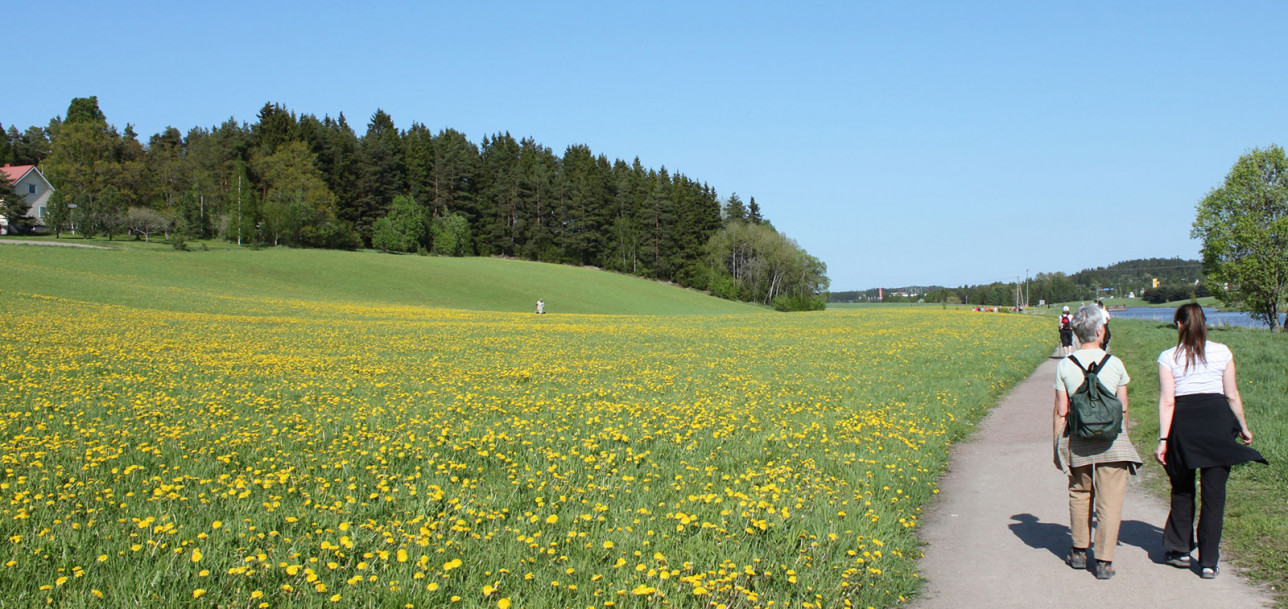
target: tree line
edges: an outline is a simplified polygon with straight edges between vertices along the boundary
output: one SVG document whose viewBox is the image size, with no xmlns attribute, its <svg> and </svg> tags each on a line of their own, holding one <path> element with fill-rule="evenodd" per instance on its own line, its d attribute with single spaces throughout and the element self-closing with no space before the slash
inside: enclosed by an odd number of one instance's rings
<svg viewBox="0 0 1288 609">
<path fill-rule="evenodd" d="M 221 238 L 238 244 L 351 249 L 363 248 L 453 256 L 500 256 L 603 268 L 708 291 L 723 297 L 769 304 L 781 309 L 821 308 L 827 283 L 825 266 L 772 226 L 753 197 L 745 203 L 735 193 L 721 199 L 710 185 L 680 173 L 595 154 L 587 145 L 571 145 L 560 155 L 530 138 L 516 139 L 507 132 L 484 137 L 477 145 L 455 129 L 432 130 L 419 122 L 400 130 L 388 114 L 377 109 L 360 137 L 342 114 L 335 118 L 296 113 L 277 103 L 264 104 L 252 125 L 230 119 L 213 128 L 195 127 L 184 133 L 171 126 L 142 142 L 130 124 L 120 131 L 106 120 L 95 97 L 73 99 L 64 117 L 55 117 L 47 127 L 9 128 L 0 139 L 0 163 L 37 164 L 56 189 L 43 220 L 56 237 L 73 230 L 79 235 L 150 239 L 155 233 L 172 240 Z"/>
<path fill-rule="evenodd" d="M 955 288 L 924 286 L 889 288 L 831 293 L 828 302 L 870 302 L 880 300 L 884 302 L 941 302 L 987 306 L 1015 306 L 1018 294 L 1020 303 L 1087 301 L 1111 297 L 1125 297 L 1133 294 L 1150 302 L 1166 302 L 1206 296 L 1210 294 L 1202 280 L 1204 276 L 1201 261 L 1173 257 L 1129 260 L 1068 274 L 1062 272 L 1040 273 L 1025 281 L 965 285 Z"/>
</svg>

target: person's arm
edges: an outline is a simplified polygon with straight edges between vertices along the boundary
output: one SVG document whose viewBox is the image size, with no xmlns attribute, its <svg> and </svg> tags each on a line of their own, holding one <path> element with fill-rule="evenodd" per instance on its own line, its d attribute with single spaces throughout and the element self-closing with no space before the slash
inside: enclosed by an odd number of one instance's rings
<svg viewBox="0 0 1288 609">
<path fill-rule="evenodd" d="M 1159 406 L 1159 440 L 1154 453 L 1155 458 L 1158 463 L 1166 465 L 1167 439 L 1170 434 L 1175 405 L 1175 380 L 1170 368 L 1160 363 L 1159 370 L 1160 389 Z"/>
<path fill-rule="evenodd" d="M 1068 406 L 1068 395 L 1064 390 L 1056 389 L 1055 393 L 1053 409 L 1053 461 L 1057 469 L 1064 469 L 1061 457 L 1059 451 L 1059 439 L 1064 433 L 1067 422 Z"/>
<path fill-rule="evenodd" d="M 1253 435 L 1247 424 L 1240 394 L 1237 387 L 1235 365 L 1233 358 L 1223 373 L 1223 389 L 1228 401 L 1229 406 L 1240 426 L 1240 437 L 1245 445 L 1250 445 L 1253 440 Z"/>
<path fill-rule="evenodd" d="M 1125 433 L 1129 426 L 1128 410 L 1129 406 L 1128 393 L 1128 386 L 1125 384 L 1118 386 L 1117 395 L 1122 404 L 1122 429 Z"/>
</svg>

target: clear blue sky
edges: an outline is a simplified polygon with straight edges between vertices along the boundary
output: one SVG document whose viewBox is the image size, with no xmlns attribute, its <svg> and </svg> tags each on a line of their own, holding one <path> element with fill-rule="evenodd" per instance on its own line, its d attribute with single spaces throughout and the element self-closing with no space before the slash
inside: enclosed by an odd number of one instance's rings
<svg viewBox="0 0 1288 609">
<path fill-rule="evenodd" d="M 560 153 L 570 144 L 586 143 L 594 152 L 678 171 L 710 184 L 722 195 L 754 196 L 775 225 L 828 264 L 833 290 L 916 284 L 955 285 L 1013 279 L 1027 270 L 1069 272 L 1138 257 L 1198 257 L 1199 244 L 1188 237 L 1196 202 L 1222 180 L 1239 155 L 1252 148 L 1288 144 L 1288 46 L 1283 33 L 1288 7 L 1285 2 L 979 3 L 901 2 L 583 2 L 45 2 L 7 6 L 9 86 L 0 107 L 0 122 L 23 129 L 64 113 L 72 97 L 96 95 L 111 124 L 133 123 L 143 140 L 166 127 L 213 126 L 230 117 L 251 123 L 264 102 L 279 102 L 298 113 L 345 115 L 360 135 L 376 108 L 387 110 L 401 129 L 415 122 L 463 131 L 475 142 L 496 131 L 531 137 Z"/>
</svg>

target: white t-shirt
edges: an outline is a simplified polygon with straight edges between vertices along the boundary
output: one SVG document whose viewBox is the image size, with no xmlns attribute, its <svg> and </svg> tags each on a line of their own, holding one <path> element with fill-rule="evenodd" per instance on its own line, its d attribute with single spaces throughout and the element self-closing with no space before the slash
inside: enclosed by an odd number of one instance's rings
<svg viewBox="0 0 1288 609">
<path fill-rule="evenodd" d="M 1196 359 L 1186 371 L 1186 359 L 1183 352 L 1178 354 L 1178 348 L 1174 347 L 1161 353 L 1157 361 L 1162 369 L 1170 370 L 1175 380 L 1175 396 L 1209 393 L 1224 394 L 1223 373 L 1232 361 L 1233 357 L 1231 351 L 1223 344 L 1207 341 L 1204 346 L 1206 362 Z"/>
</svg>

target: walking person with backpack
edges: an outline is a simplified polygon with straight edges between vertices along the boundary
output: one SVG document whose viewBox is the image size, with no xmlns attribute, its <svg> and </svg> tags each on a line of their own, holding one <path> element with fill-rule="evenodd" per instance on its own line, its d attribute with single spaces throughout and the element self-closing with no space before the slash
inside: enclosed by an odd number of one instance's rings
<svg viewBox="0 0 1288 609">
<path fill-rule="evenodd" d="M 1067 357 L 1073 352 L 1073 342 L 1072 317 L 1069 311 L 1069 307 L 1065 304 L 1059 319 L 1060 353 L 1060 357 Z"/>
<path fill-rule="evenodd" d="M 1101 347 L 1105 331 L 1101 310 L 1093 304 L 1080 307 L 1071 319 L 1072 328 L 1080 342 L 1080 347 L 1057 365 L 1053 417 L 1053 445 L 1055 466 L 1067 474 L 1072 545 L 1065 562 L 1075 569 L 1086 569 L 1089 563 L 1088 550 L 1092 548 L 1092 515 L 1096 522 L 1094 536 L 1094 572 L 1097 579 L 1108 580 L 1116 573 L 1112 563 L 1120 529 L 1122 508 L 1129 475 L 1134 475 L 1142 462 L 1127 434 L 1128 385 L 1130 378 L 1121 360 L 1105 352 Z"/>
<path fill-rule="evenodd" d="M 1260 453 L 1250 447 L 1254 437 L 1248 426 L 1238 388 L 1232 352 L 1225 345 L 1207 340 L 1206 322 L 1202 309 L 1196 302 L 1178 307 L 1174 317 L 1178 332 L 1178 346 L 1163 351 L 1158 358 L 1160 385 L 1159 412 L 1160 438 L 1153 456 L 1163 465 L 1171 483 L 1170 510 L 1164 530 L 1165 562 L 1179 568 L 1189 568 L 1194 547 L 1195 483 L 1196 469 L 1201 483 L 1201 508 L 1197 529 L 1197 543 L 1200 577 L 1210 579 L 1217 577 L 1227 482 L 1232 465 L 1249 462 L 1267 463 Z"/>
</svg>

